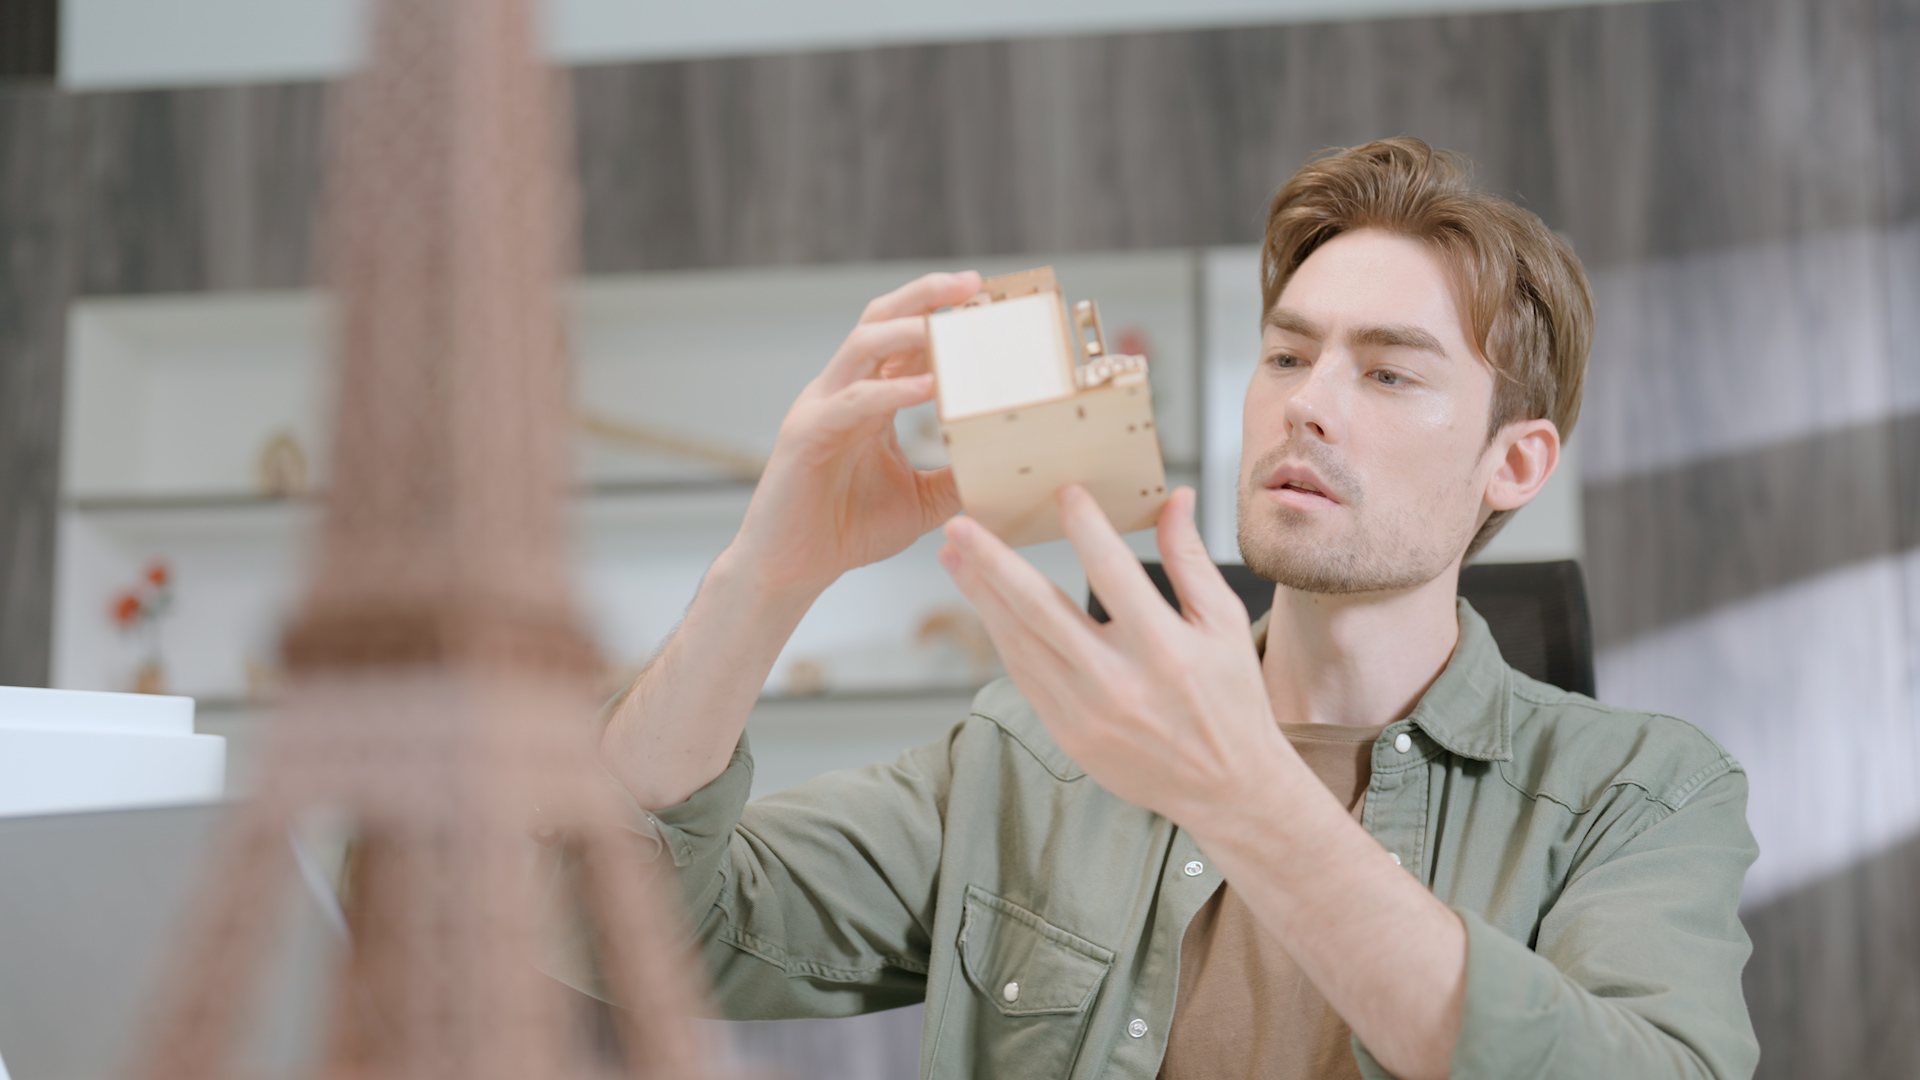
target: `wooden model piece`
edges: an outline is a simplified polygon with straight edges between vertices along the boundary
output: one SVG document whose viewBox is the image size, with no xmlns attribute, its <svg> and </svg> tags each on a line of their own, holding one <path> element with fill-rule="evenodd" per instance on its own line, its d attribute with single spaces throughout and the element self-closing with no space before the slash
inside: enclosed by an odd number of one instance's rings
<svg viewBox="0 0 1920 1080">
<path fill-rule="evenodd" d="M 1145 357 L 1109 355 L 1094 302 L 1080 301 L 1070 319 L 1051 267 L 986 279 L 979 294 L 957 307 L 929 316 L 929 349 L 938 389 L 939 414 L 965 511 L 1014 547 L 1062 537 L 1055 496 L 1067 483 L 1083 484 L 1122 533 L 1152 526 L 1166 497 L 1164 469 L 1155 431 Z"/>
<path fill-rule="evenodd" d="M 373 63 L 336 98 L 327 270 L 339 297 L 334 462 L 316 574 L 286 639 L 286 702 L 271 728 L 255 796 L 234 811 L 206 892 L 191 910 L 177 967 L 162 983 L 150 1042 L 134 1066 L 148 1080 L 219 1080 L 236 1074 L 239 1039 L 294 878 L 288 832 L 316 814 L 344 821 L 352 839 L 344 903 L 349 930 L 316 1076 L 341 1080 L 519 1080 L 607 1075 L 561 985 L 539 970 L 547 942 L 533 833 L 567 850 L 606 985 L 629 1008 L 614 1010 L 627 1076 L 681 1080 L 705 1074 L 689 1015 L 704 998 L 664 890 L 646 871 L 625 801 L 595 764 L 595 657 L 570 605 L 564 520 L 572 416 L 556 288 L 567 259 L 568 207 L 551 74 L 535 59 L 530 0 L 380 0 L 373 8 Z"/>
</svg>

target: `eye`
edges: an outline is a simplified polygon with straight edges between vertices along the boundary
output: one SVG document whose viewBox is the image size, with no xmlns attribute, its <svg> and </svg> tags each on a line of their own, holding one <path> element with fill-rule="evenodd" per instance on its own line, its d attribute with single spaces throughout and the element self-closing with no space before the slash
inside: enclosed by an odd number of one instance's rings
<svg viewBox="0 0 1920 1080">
<path fill-rule="evenodd" d="M 1382 385 L 1393 386 L 1403 385 L 1408 380 L 1400 373 L 1387 368 L 1373 372 L 1373 378 Z"/>
<path fill-rule="evenodd" d="M 1285 352 L 1280 352 L 1269 357 L 1268 362 L 1279 369 L 1292 369 L 1300 366 L 1304 363 L 1298 356 Z"/>
</svg>

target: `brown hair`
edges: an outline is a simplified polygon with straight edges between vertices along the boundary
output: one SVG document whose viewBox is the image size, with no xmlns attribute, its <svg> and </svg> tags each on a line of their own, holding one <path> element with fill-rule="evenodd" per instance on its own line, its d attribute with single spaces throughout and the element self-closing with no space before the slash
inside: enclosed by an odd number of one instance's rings
<svg viewBox="0 0 1920 1080">
<path fill-rule="evenodd" d="M 1276 194 L 1269 208 L 1262 262 L 1263 308 L 1270 312 L 1290 278 L 1315 250 L 1342 232 L 1373 227 L 1427 243 L 1451 266 L 1477 346 L 1496 374 L 1488 441 L 1510 422 L 1549 418 L 1566 438 L 1578 415 L 1593 330 L 1593 302 L 1586 276 L 1572 249 L 1534 214 L 1502 198 L 1474 190 L 1466 159 L 1411 137 L 1398 137 L 1330 152 L 1302 167 Z M 1477 554 L 1514 512 L 1496 511 L 1473 538 L 1466 556 Z"/>
</svg>

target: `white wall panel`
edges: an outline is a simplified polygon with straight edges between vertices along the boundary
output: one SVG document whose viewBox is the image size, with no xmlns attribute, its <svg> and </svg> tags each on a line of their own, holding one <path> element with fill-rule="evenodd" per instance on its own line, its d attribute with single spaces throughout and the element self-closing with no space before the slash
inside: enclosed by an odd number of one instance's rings
<svg viewBox="0 0 1920 1080">
<path fill-rule="evenodd" d="M 850 0 L 805 4 L 773 0 L 707 0 L 698 4 L 660 0 L 553 0 L 550 34 L 557 59 L 572 63 L 757 53 L 957 40 L 1180 28 L 1573 6 L 1566 0 L 1043 0 L 979 0 L 966 4 L 914 4 L 888 0 Z M 61 80 L 72 88 L 138 87 L 300 79 L 333 75 L 349 67 L 358 51 L 365 0 L 63 0 Z"/>
</svg>

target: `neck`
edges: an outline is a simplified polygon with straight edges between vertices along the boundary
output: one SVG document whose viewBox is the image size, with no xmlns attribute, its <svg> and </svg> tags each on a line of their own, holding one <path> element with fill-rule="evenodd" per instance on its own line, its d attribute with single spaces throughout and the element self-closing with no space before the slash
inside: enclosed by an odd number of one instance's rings
<svg viewBox="0 0 1920 1080">
<path fill-rule="evenodd" d="M 1276 719 L 1282 722 L 1382 726 L 1406 717 L 1446 666 L 1458 641 L 1459 629 L 1455 600 L 1459 569 L 1457 564 L 1432 581 L 1406 591 L 1340 595 L 1312 594 L 1277 585 L 1263 661 L 1264 677 Z"/>
</svg>

